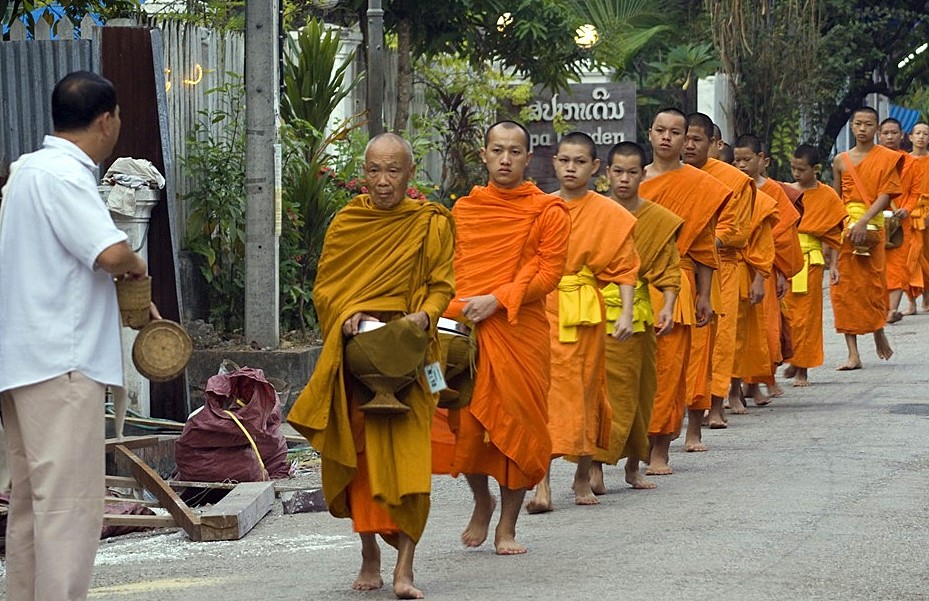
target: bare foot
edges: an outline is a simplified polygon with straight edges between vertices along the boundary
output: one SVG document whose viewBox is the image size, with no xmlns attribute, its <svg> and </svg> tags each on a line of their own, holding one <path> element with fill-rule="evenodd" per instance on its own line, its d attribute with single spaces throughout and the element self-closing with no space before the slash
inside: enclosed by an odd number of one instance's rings
<svg viewBox="0 0 929 601">
<path fill-rule="evenodd" d="M 729 407 L 730 413 L 740 415 L 747 414 L 748 412 L 741 398 L 735 396 L 731 396 L 729 401 L 730 409 Z"/>
<path fill-rule="evenodd" d="M 590 474 L 590 488 L 595 495 L 602 495 L 607 493 L 607 490 L 605 486 L 603 470 L 603 463 L 595 461 L 592 464 Z"/>
<path fill-rule="evenodd" d="M 528 551 L 526 547 L 516 542 L 515 537 L 508 534 L 499 534 L 499 532 L 495 538 L 495 550 L 497 555 L 517 555 L 524 554 Z"/>
<path fill-rule="evenodd" d="M 652 461 L 649 465 L 648 469 L 646 470 L 645 475 L 651 475 L 655 476 L 666 475 L 671 475 L 673 472 L 670 466 L 666 463 L 661 465 L 654 461 Z"/>
<path fill-rule="evenodd" d="M 475 497 L 475 506 L 470 520 L 468 525 L 461 535 L 461 541 L 466 547 L 475 548 L 481 546 L 487 538 L 491 519 L 496 506 L 496 500 L 493 496 L 489 495 L 484 499 L 479 500 Z"/>
<path fill-rule="evenodd" d="M 880 359 L 889 360 L 893 354 L 893 351 L 890 345 L 883 328 L 874 332 L 874 338 L 877 355 Z"/>
<path fill-rule="evenodd" d="M 785 369 L 783 375 L 785 378 L 790 379 L 794 378 L 797 374 L 798 368 L 792 365 L 788 364 Z"/>
<path fill-rule="evenodd" d="M 536 485 L 533 498 L 525 504 L 526 509 L 529 514 L 538 514 L 554 511 L 552 500 L 550 484 L 548 479 L 545 478 Z"/>
<path fill-rule="evenodd" d="M 601 504 L 600 502 L 592 490 L 589 481 L 581 481 L 575 480 L 572 489 L 575 494 L 575 504 L 584 506 Z"/>
<path fill-rule="evenodd" d="M 917 314 L 917 307 L 914 299 L 908 298 L 908 306 L 906 310 L 901 313 L 905 316 L 909 316 Z"/>
<path fill-rule="evenodd" d="M 759 386 L 756 385 L 756 390 L 753 396 L 753 401 L 756 406 L 764 406 L 771 403 L 773 395 L 769 395 L 762 392 Z"/>
<path fill-rule="evenodd" d="M 809 387 L 810 383 L 807 377 L 797 377 L 793 383 L 793 387 Z"/>
<path fill-rule="evenodd" d="M 700 441 L 692 443 L 685 443 L 685 447 L 684 445 L 685 452 L 703 452 L 708 451 L 708 448 Z"/>
<path fill-rule="evenodd" d="M 848 371 L 861 369 L 862 365 L 860 361 L 849 360 L 844 363 L 836 367 L 836 371 Z"/>
<path fill-rule="evenodd" d="M 414 586 L 411 578 L 407 577 L 395 577 L 394 580 L 393 587 L 394 593 L 397 599 L 423 599 L 424 595 L 423 592 Z"/>
<path fill-rule="evenodd" d="M 903 314 L 898 311 L 890 311 L 885 321 L 889 324 L 893 324 L 898 322 L 902 320 Z"/>
<path fill-rule="evenodd" d="M 383 586 L 383 580 L 380 573 L 380 551 L 372 552 L 365 548 L 362 555 L 362 564 L 358 575 L 352 585 L 352 589 L 359 591 L 368 591 L 381 589 Z"/>
<path fill-rule="evenodd" d="M 775 382 L 771 384 L 766 385 L 769 398 L 781 398 L 784 394 L 784 390 Z M 757 400 L 755 404 L 759 404 Z"/>
<path fill-rule="evenodd" d="M 657 488 L 657 484 L 652 481 L 645 479 L 638 470 L 631 470 L 627 469 L 625 472 L 625 480 L 633 489 L 640 490 L 648 490 Z"/>
</svg>

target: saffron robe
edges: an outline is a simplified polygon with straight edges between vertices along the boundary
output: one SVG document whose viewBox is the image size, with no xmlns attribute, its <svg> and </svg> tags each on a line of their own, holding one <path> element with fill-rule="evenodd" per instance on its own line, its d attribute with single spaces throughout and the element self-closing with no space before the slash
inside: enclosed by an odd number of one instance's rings
<svg viewBox="0 0 929 601">
<path fill-rule="evenodd" d="M 759 192 L 756 196 L 749 243 L 743 251 L 744 263 L 740 270 L 739 308 L 740 318 L 745 327 L 739 329 L 733 373 L 737 378 L 747 378 L 766 375 L 770 369 L 771 357 L 765 326 L 764 303 L 752 304 L 750 298 L 751 287 L 754 277 L 759 273 L 768 280 L 772 279 L 775 259 L 775 248 L 773 230 L 778 221 L 778 202 L 764 192 Z M 767 287 L 765 291 L 766 297 L 768 293 Z"/>
<path fill-rule="evenodd" d="M 635 245 L 640 261 L 638 286 L 646 293 L 639 295 L 637 287 L 636 308 L 641 304 L 648 304 L 640 311 L 636 310 L 636 331 L 630 339 L 621 341 L 606 335 L 606 377 L 612 414 L 612 420 L 609 447 L 594 454 L 594 460 L 615 465 L 621 458 L 628 457 L 644 461 L 649 459 L 648 431 L 655 394 L 658 386 L 657 365 L 657 342 L 654 326 L 654 315 L 647 289 L 651 287 L 659 291 L 669 290 L 680 291 L 680 258 L 675 239 L 684 222 L 680 217 L 651 201 L 645 200 L 636 212 Z"/>
<path fill-rule="evenodd" d="M 437 400 L 422 374 L 405 397 L 411 411 L 400 416 L 363 416 L 345 383 L 351 377 L 343 365 L 342 323 L 358 312 L 398 315 L 423 311 L 430 317 L 431 353 L 435 356 L 438 344 L 434 325 L 454 293 L 453 264 L 453 224 L 447 210 L 440 205 L 405 199 L 394 210 L 377 209 L 367 194 L 356 197 L 336 215 L 326 234 L 313 295 L 325 343 L 311 378 L 288 414 L 288 421 L 321 455 L 323 490 L 330 513 L 337 517 L 352 517 L 357 532 L 403 532 L 418 542 L 429 514 L 431 483 L 430 429 Z"/>
<path fill-rule="evenodd" d="M 571 229 L 564 275 L 557 289 L 547 296 L 546 310 L 549 323 L 551 346 L 551 381 L 548 393 L 548 427 L 552 442 L 552 455 L 593 455 L 596 450 L 609 447 L 612 410 L 608 401 L 605 369 L 606 321 L 604 301 L 599 288 L 611 283 L 635 286 L 639 267 L 639 260 L 634 241 L 635 217 L 621 205 L 591 190 L 585 196 L 567 202 L 571 220 Z"/>
<path fill-rule="evenodd" d="M 914 298 L 922 293 L 923 283 L 922 273 L 919 263 L 919 258 L 922 252 L 922 235 L 913 223 L 914 219 L 909 216 L 901 220 L 901 228 L 903 232 L 903 243 L 897 248 L 886 250 L 887 290 L 903 290 L 909 297 Z M 901 152 L 904 159 L 901 175 L 901 194 L 893 203 L 892 209 L 903 209 L 912 214 L 915 210 L 919 200 L 922 181 L 922 163 L 907 153 Z"/>
<path fill-rule="evenodd" d="M 700 353 L 704 363 L 692 362 L 691 369 L 696 369 L 696 389 L 690 404 L 691 409 L 710 409 L 710 396 L 725 397 L 728 393 L 730 381 L 733 375 L 738 324 L 739 264 L 742 260 L 740 251 L 748 242 L 757 186 L 753 179 L 732 165 L 715 159 L 709 159 L 702 169 L 718 179 L 733 191 L 732 197 L 721 211 L 716 228 L 716 238 L 722 243 L 718 248 L 720 264 L 714 275 L 720 294 L 718 305 L 713 305 L 718 317 L 713 325 L 693 331 L 692 353 Z"/>
<path fill-rule="evenodd" d="M 500 303 L 496 312 L 476 325 L 478 360 L 471 403 L 465 408 L 450 411 L 450 419 L 457 437 L 451 474 L 484 474 L 492 476 L 503 486 L 513 489 L 531 488 L 546 475 L 552 450 L 548 427 L 547 395 L 550 382 L 550 355 L 549 326 L 545 311 L 545 297 L 556 288 L 564 272 L 571 224 L 566 203 L 527 182 L 514 189 L 503 189 L 492 185 L 474 187 L 469 195 L 457 201 L 452 212 L 456 222 L 455 274 L 458 298 L 449 305 L 447 317 L 459 317 L 466 302 L 459 299 L 493 293 Z"/>
<path fill-rule="evenodd" d="M 921 174 L 921 182 L 919 196 L 915 209 L 911 216 L 911 226 L 915 231 L 914 235 L 915 243 L 919 248 L 914 259 L 918 264 L 918 270 L 921 278 L 923 290 L 929 283 L 929 233 L 925 221 L 929 213 L 929 155 L 918 157 L 914 157 L 917 162 L 917 168 Z"/>
<path fill-rule="evenodd" d="M 806 270 L 793 277 L 784 302 L 790 324 L 794 352 L 789 361 L 794 367 L 811 368 L 822 365 L 824 359 L 823 340 L 823 282 L 825 263 L 823 243 L 837 249 L 841 243 L 841 234 L 846 214 L 843 202 L 831 187 L 818 181 L 816 189 L 803 190 L 804 211 L 798 229 Z"/>
<path fill-rule="evenodd" d="M 715 242 L 716 215 L 731 197 L 731 191 L 718 180 L 701 170 L 685 164 L 679 168 L 647 180 L 640 185 L 640 195 L 662 206 L 684 220 L 677 239 L 677 247 L 680 255 L 681 289 L 674 312 L 675 325 L 671 332 L 658 340 L 658 385 L 648 435 L 679 435 L 685 409 L 696 385 L 695 378 L 689 378 L 688 368 L 691 349 L 691 331 L 696 324 L 696 288 L 694 262 L 714 269 L 719 268 Z M 656 311 L 660 311 L 663 303 L 662 296 L 653 290 L 652 303 Z"/>
<path fill-rule="evenodd" d="M 840 247 L 838 260 L 839 284 L 831 284 L 830 291 L 836 332 L 844 334 L 863 335 L 882 329 L 885 325 L 888 308 L 886 285 L 883 217 L 880 213 L 871 222 L 879 227 L 879 241 L 870 250 L 870 256 L 855 255 L 850 241 L 846 235 Z M 901 193 L 900 173 L 904 159 L 900 153 L 876 144 L 855 168 L 866 190 L 859 192 L 848 170 L 841 172 L 841 196 L 852 223 L 856 221 L 879 195 L 887 194 L 893 202 Z M 841 155 L 834 160 L 843 160 Z"/>
</svg>

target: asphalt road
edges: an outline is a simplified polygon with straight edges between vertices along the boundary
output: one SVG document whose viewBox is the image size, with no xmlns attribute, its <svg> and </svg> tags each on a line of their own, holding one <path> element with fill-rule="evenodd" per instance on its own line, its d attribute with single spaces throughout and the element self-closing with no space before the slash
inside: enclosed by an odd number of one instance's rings
<svg viewBox="0 0 929 601">
<path fill-rule="evenodd" d="M 466 551 L 457 541 L 471 508 L 464 479 L 436 478 L 429 524 L 417 552 L 417 583 L 430 599 L 585 600 L 602 598 L 632 600 L 929 600 L 929 418 L 926 385 L 929 375 L 929 315 L 917 315 L 887 328 L 896 353 L 890 362 L 878 362 L 870 340 L 861 340 L 864 370 L 838 373 L 831 368 L 844 358 L 844 343 L 831 329 L 831 311 L 827 308 L 827 365 L 811 372 L 812 388 L 794 389 L 786 382 L 786 396 L 745 416 L 730 416 L 729 430 L 704 432 L 709 453 L 684 454 L 680 439 L 671 448 L 675 475 L 659 478 L 656 491 L 633 491 L 624 485 L 619 467 L 607 470 L 609 492 L 596 507 L 574 507 L 570 490 L 572 466 L 560 461 L 553 468 L 556 512 L 520 518 L 519 539 L 530 547 L 528 555 L 497 558 L 490 545 Z M 101 544 L 90 599 L 156 601 L 213 599 L 224 601 L 391 599 L 390 577 L 395 556 L 390 549 L 384 552 L 385 589 L 363 594 L 348 590 L 358 568 L 360 546 L 349 522 L 324 514 L 281 515 L 280 504 L 240 542 L 192 543 L 179 531 L 122 537 Z"/>
</svg>

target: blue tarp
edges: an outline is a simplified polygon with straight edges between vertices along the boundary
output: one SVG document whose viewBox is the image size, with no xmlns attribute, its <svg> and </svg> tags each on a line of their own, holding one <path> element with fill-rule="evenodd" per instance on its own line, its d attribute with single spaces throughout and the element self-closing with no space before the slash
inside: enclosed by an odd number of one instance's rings
<svg viewBox="0 0 929 601">
<path fill-rule="evenodd" d="M 903 132 L 907 134 L 911 133 L 913 128 L 920 120 L 920 111 L 892 104 L 891 103 L 889 111 L 889 116 L 898 120 L 901 124 Z"/>
</svg>

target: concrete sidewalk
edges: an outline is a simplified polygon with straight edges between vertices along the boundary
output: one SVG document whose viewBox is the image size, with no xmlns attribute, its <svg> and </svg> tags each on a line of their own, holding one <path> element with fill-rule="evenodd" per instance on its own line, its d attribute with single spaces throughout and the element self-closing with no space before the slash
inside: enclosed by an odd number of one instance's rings
<svg viewBox="0 0 929 601">
<path fill-rule="evenodd" d="M 417 583 L 431 600 L 627 599 L 632 600 L 929 600 L 929 419 L 926 384 L 929 379 L 929 314 L 909 317 L 887 329 L 896 354 L 889 363 L 877 360 L 870 338 L 860 340 L 864 370 L 838 373 L 831 367 L 844 359 L 844 343 L 831 327 L 831 308 L 826 308 L 827 365 L 810 372 L 813 387 L 797 390 L 784 381 L 786 396 L 761 409 L 749 404 L 749 416 L 730 416 L 728 430 L 704 431 L 709 453 L 684 454 L 681 439 L 672 446 L 673 476 L 656 478 L 658 490 L 634 492 L 623 483 L 621 467 L 607 470 L 608 493 L 597 507 L 574 507 L 570 487 L 573 466 L 558 460 L 552 472 L 557 511 L 543 515 L 521 515 L 519 537 L 531 550 L 523 557 L 496 557 L 489 543 L 477 550 L 465 550 L 457 540 L 470 514 L 470 496 L 464 479 L 435 478 L 431 519 L 417 553 Z M 395 553 L 384 551 L 385 589 L 362 594 L 349 590 L 359 564 L 360 546 L 348 520 L 337 520 L 326 514 L 281 515 L 279 506 L 240 542 L 190 543 L 180 532 L 128 536 L 101 544 L 91 599 L 147 601 L 214 599 L 225 601 L 392 599 L 390 581 Z"/>
</svg>

